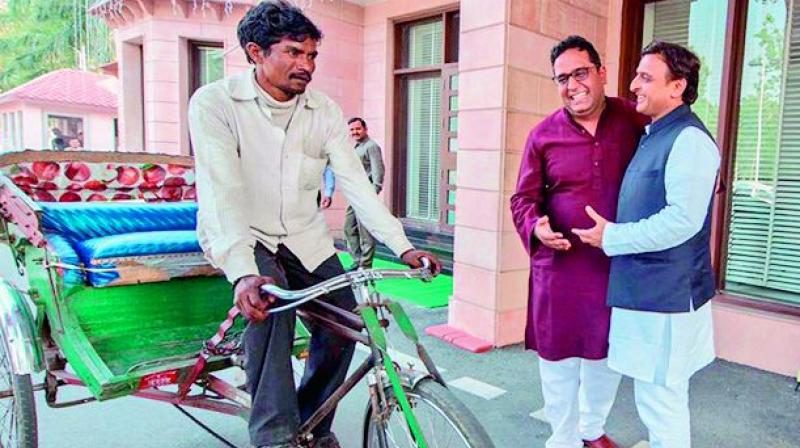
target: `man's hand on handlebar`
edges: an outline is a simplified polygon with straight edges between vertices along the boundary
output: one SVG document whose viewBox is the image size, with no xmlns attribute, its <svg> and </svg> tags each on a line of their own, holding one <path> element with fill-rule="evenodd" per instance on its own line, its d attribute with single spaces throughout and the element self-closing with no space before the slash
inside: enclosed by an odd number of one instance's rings
<svg viewBox="0 0 800 448">
<path fill-rule="evenodd" d="M 270 306 L 275 302 L 275 298 L 271 296 L 262 296 L 260 289 L 261 286 L 267 284 L 275 284 L 275 282 L 271 277 L 250 275 L 241 278 L 237 281 L 234 290 L 234 303 L 239 309 L 244 317 L 251 321 L 260 322 L 266 319 L 269 313 Z"/>
<path fill-rule="evenodd" d="M 403 253 L 401 256 L 402 261 L 407 265 L 413 268 L 419 268 L 423 267 L 423 263 L 422 259 L 427 259 L 430 263 L 430 270 L 433 275 L 438 275 L 441 270 L 441 263 L 435 255 L 430 252 L 422 250 L 411 249 Z"/>
</svg>

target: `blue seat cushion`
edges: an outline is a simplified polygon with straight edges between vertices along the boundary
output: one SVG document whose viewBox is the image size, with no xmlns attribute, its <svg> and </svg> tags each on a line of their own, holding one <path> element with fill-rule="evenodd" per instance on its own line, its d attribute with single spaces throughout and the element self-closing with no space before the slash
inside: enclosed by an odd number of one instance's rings
<svg viewBox="0 0 800 448">
<path fill-rule="evenodd" d="M 202 252 L 197 237 L 195 230 L 168 230 L 164 231 L 135 232 L 116 235 L 110 235 L 77 242 L 75 247 L 82 261 L 87 265 L 94 264 L 103 259 L 169 254 Z"/>
<path fill-rule="evenodd" d="M 207 275 L 210 267 L 204 258 L 194 230 L 170 230 L 164 231 L 137 232 L 99 237 L 80 242 L 75 242 L 74 246 L 83 264 L 88 268 L 86 277 L 92 286 L 101 287 L 116 284 L 136 283 L 161 280 L 189 275 L 200 267 L 207 267 L 202 275 Z"/>
<path fill-rule="evenodd" d="M 68 266 L 63 268 L 63 275 L 65 286 L 70 286 L 79 285 L 85 282 L 84 272 L 77 268 L 81 263 L 80 258 L 70 242 L 64 236 L 53 234 L 46 234 L 46 239 L 50 248 L 54 251 L 60 262 Z"/>
<path fill-rule="evenodd" d="M 41 223 L 44 232 L 59 234 L 74 242 L 86 241 L 104 236 L 156 231 L 179 230 L 194 231 L 197 223 L 197 204 L 193 202 L 166 203 L 124 202 L 81 202 L 67 203 L 43 202 L 38 204 L 43 208 Z"/>
<path fill-rule="evenodd" d="M 47 236 L 48 242 L 64 264 L 75 266 L 75 269 L 64 268 L 64 283 L 76 284 L 88 281 L 90 285 L 97 287 L 167 280 L 171 278 L 202 275 L 220 275 L 218 271 L 205 260 L 196 235 L 197 203 L 155 203 L 133 202 L 102 203 L 82 202 L 78 203 L 42 203 L 41 226 Z"/>
</svg>

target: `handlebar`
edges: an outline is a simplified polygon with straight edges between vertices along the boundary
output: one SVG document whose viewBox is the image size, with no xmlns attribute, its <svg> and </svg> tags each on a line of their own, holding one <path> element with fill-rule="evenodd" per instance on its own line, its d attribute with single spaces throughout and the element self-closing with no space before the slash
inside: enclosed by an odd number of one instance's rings
<svg viewBox="0 0 800 448">
<path fill-rule="evenodd" d="M 280 312 L 295 307 L 336 290 L 351 286 L 354 287 L 374 281 L 395 278 L 418 279 L 429 281 L 433 278 L 430 261 L 426 258 L 422 258 L 422 267 L 408 270 L 382 269 L 362 269 L 342 274 L 305 289 L 292 291 L 283 289 L 274 284 L 270 284 L 261 286 L 261 292 L 291 303 L 270 309 L 270 313 Z"/>
</svg>

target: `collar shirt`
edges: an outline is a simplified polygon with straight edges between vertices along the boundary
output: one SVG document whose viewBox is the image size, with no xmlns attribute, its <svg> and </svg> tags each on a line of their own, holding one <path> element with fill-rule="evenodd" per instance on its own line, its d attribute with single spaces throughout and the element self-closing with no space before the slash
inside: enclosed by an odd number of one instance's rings
<svg viewBox="0 0 800 448">
<path fill-rule="evenodd" d="M 309 90 L 297 97 L 294 113 L 285 128 L 276 122 L 267 97 L 260 100 L 254 77 L 254 68 L 245 72 L 204 86 L 193 95 L 189 107 L 189 123 L 196 164 L 196 181 L 198 193 L 198 238 L 207 258 L 233 281 L 245 275 L 258 275 L 253 249 L 258 240 L 273 252 L 282 243 L 297 256 L 307 270 L 312 271 L 336 252 L 324 216 L 317 206 L 316 198 L 325 165 L 330 164 L 341 190 L 369 231 L 398 255 L 412 248 L 399 221 L 393 217 L 375 193 L 353 148 L 341 110 L 338 105 L 321 93 Z"/>
<path fill-rule="evenodd" d="M 374 140 L 367 138 L 362 142 L 358 142 L 355 147 L 355 151 L 361 162 L 368 177 L 375 187 L 376 191 L 380 192 L 384 181 L 385 169 L 382 157 L 382 152 L 380 147 Z"/>
</svg>

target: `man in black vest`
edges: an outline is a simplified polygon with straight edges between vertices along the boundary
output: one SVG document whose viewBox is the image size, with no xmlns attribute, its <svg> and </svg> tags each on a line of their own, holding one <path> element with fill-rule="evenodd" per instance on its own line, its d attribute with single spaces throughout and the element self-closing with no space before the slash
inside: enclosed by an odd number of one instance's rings
<svg viewBox="0 0 800 448">
<path fill-rule="evenodd" d="M 637 111 L 653 118 L 626 172 L 620 192 L 616 223 L 609 222 L 589 207 L 586 211 L 597 223 L 592 229 L 574 229 L 583 242 L 602 248 L 612 259 L 607 303 L 613 307 L 609 340 L 608 367 L 633 378 L 638 412 L 648 429 L 651 448 L 687 448 L 691 446 L 688 389 L 690 376 L 714 360 L 713 327 L 709 301 L 716 291 L 710 258 L 710 210 L 719 164 L 719 151 L 705 126 L 691 111 L 690 106 L 697 98 L 700 62 L 696 55 L 679 45 L 655 41 L 645 49 L 630 89 L 637 96 Z"/>
</svg>

